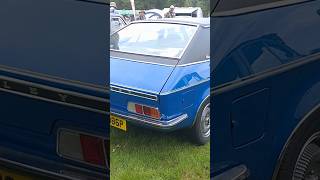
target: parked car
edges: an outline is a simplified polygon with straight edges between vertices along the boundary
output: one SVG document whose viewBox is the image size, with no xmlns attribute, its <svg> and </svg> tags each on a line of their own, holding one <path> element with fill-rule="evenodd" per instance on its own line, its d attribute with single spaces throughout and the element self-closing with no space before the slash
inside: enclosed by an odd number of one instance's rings
<svg viewBox="0 0 320 180">
<path fill-rule="evenodd" d="M 176 18 L 203 18 L 203 12 L 201 8 L 199 7 L 175 7 L 175 11 L 174 9 L 176 16 Z M 163 12 L 168 12 L 169 10 L 169 8 L 164 8 Z"/>
<path fill-rule="evenodd" d="M 22 1 L 0 1 L 0 20 L 1 24 L 0 37 L 0 112 L 1 116 L 0 123 L 0 179 L 14 180 L 43 179 L 104 179 L 108 178 L 109 144 L 108 134 L 109 128 L 107 112 L 108 104 L 108 94 L 107 87 L 109 76 L 105 49 L 109 28 L 105 25 L 109 7 L 103 2 L 68 0 L 53 0 L 41 1 L 26 0 Z"/>
<path fill-rule="evenodd" d="M 110 30 L 111 34 L 116 31 L 124 27 L 128 24 L 124 17 L 122 15 L 114 13 L 110 13 Z"/>
<path fill-rule="evenodd" d="M 145 11 L 145 15 L 147 20 L 151 20 L 160 19 L 164 18 L 164 14 L 162 10 L 156 9 L 152 9 Z"/>
<path fill-rule="evenodd" d="M 209 97 L 210 81 L 209 74 L 209 48 L 210 26 L 209 19 L 172 19 L 134 22 L 117 32 L 111 35 L 110 54 L 110 60 L 111 74 L 110 72 L 111 125 L 119 129 L 127 130 L 127 123 L 135 124 L 159 130 L 170 131 L 187 128 L 190 128 L 191 137 L 199 144 L 203 144 L 209 141 L 210 134 Z"/>
<path fill-rule="evenodd" d="M 255 179 L 264 180 L 275 179 L 279 180 L 300 179 L 319 179 L 320 135 L 320 31 L 320 1 L 240 1 L 236 3 L 230 0 L 220 0 L 214 8 L 211 18 L 211 23 L 213 27 L 211 31 L 211 82 L 213 86 L 211 93 L 211 100 L 213 104 L 211 111 L 214 121 L 212 132 L 211 155 L 211 161 L 212 179 Z"/>
</svg>

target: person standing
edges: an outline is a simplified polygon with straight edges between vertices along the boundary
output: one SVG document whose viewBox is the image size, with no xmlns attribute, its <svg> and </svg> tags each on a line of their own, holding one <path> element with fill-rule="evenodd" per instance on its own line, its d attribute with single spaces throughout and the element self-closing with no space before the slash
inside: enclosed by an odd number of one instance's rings
<svg viewBox="0 0 320 180">
<path fill-rule="evenodd" d="M 146 11 L 142 10 L 139 12 L 139 16 L 135 19 L 138 20 L 146 20 L 145 12 Z"/>
<path fill-rule="evenodd" d="M 168 12 L 165 14 L 165 18 L 175 18 L 175 7 L 172 5 L 171 5 Z"/>
<path fill-rule="evenodd" d="M 114 2 L 110 2 L 110 13 L 116 13 L 117 7 L 116 3 Z"/>
</svg>

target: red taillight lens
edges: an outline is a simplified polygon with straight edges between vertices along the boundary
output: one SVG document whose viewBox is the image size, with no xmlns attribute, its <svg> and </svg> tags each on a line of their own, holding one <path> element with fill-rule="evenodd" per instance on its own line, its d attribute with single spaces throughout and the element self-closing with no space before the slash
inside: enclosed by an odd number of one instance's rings
<svg viewBox="0 0 320 180">
<path fill-rule="evenodd" d="M 158 110 L 159 109 L 144 106 L 143 108 L 144 112 L 144 116 L 145 115 L 158 119 L 160 118 L 160 114 Z"/>
<path fill-rule="evenodd" d="M 58 148 L 58 152 L 62 157 L 70 159 L 87 163 L 98 166 L 107 167 L 108 157 L 109 149 L 106 148 L 110 147 L 106 144 L 110 142 L 101 137 L 88 135 L 80 132 L 65 129 L 59 130 Z"/>
<path fill-rule="evenodd" d="M 143 106 L 143 111 L 145 115 L 150 116 L 151 116 L 151 108 L 146 106 Z"/>
<path fill-rule="evenodd" d="M 104 166 L 106 165 L 104 145 L 104 141 L 100 138 L 95 137 L 86 135 L 80 135 L 80 139 L 82 147 L 83 157 L 84 161 L 90 163 L 98 165 Z"/>
<path fill-rule="evenodd" d="M 139 114 L 143 114 L 143 106 L 138 104 L 135 104 L 135 112 Z"/>
<path fill-rule="evenodd" d="M 128 105 L 128 111 L 133 112 L 139 114 L 145 115 L 156 119 L 160 119 L 161 115 L 160 116 L 160 111 L 156 108 L 148 106 L 135 103 L 129 102 Z"/>
</svg>

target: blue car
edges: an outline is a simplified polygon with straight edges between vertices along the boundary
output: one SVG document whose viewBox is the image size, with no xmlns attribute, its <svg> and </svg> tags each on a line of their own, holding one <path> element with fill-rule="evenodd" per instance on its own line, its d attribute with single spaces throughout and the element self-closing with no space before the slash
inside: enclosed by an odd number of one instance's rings
<svg viewBox="0 0 320 180">
<path fill-rule="evenodd" d="M 245 1 L 221 0 L 216 2 L 211 18 L 211 82 L 213 86 L 211 90 L 211 100 L 214 107 L 211 111 L 213 118 L 211 152 L 211 158 L 212 180 L 225 179 L 292 180 L 308 180 L 320 178 L 320 40 L 320 1 L 281 1 L 277 0 L 267 1 L 253 0 Z"/>
<path fill-rule="evenodd" d="M 191 136 L 195 143 L 200 144 L 204 144 L 209 141 L 210 135 L 210 105 L 209 101 L 210 81 L 210 52 L 209 48 L 210 34 L 210 24 L 209 19 L 200 19 L 173 19 L 149 21 L 141 21 L 135 22 L 118 31 L 111 35 L 110 40 L 110 83 L 111 89 L 110 96 L 111 102 L 110 106 L 111 118 L 111 125 L 122 130 L 127 130 L 127 124 L 134 124 L 158 130 L 169 131 L 188 128 Z"/>
<path fill-rule="evenodd" d="M 0 100 L 0 179 L 6 180 L 65 179 L 99 179 L 103 180 L 108 178 L 109 146 L 109 139 L 108 134 L 109 128 L 107 111 L 108 107 L 108 92 L 107 87 L 109 75 L 105 49 L 108 45 L 107 41 L 109 28 L 105 25 L 108 18 L 108 5 L 102 1 L 56 0 L 25 0 L 23 1 L 0 1 Z"/>
</svg>

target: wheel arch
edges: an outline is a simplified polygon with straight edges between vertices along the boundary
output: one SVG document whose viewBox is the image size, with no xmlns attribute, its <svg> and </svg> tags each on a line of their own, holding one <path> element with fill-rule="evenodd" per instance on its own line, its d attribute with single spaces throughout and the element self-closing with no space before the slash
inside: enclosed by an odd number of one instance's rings
<svg viewBox="0 0 320 180">
<path fill-rule="evenodd" d="M 288 146 L 292 141 L 293 136 L 297 133 L 297 131 L 303 127 L 308 126 L 315 122 L 315 121 L 319 120 L 320 114 L 320 103 L 319 103 L 310 110 L 299 122 L 291 132 L 290 136 L 287 139 L 285 143 L 282 147 L 281 151 L 277 159 L 276 164 L 276 165 L 273 171 L 272 178 L 274 180 L 276 180 L 280 167 L 282 161 L 284 157 L 284 155 Z"/>
<path fill-rule="evenodd" d="M 195 123 L 195 120 L 200 111 L 202 106 L 203 106 L 206 101 L 209 101 L 210 104 L 210 88 L 209 88 L 207 89 L 206 89 L 202 95 L 202 96 L 201 100 L 202 99 L 197 107 L 197 109 L 192 125 L 193 127 Z"/>
</svg>

